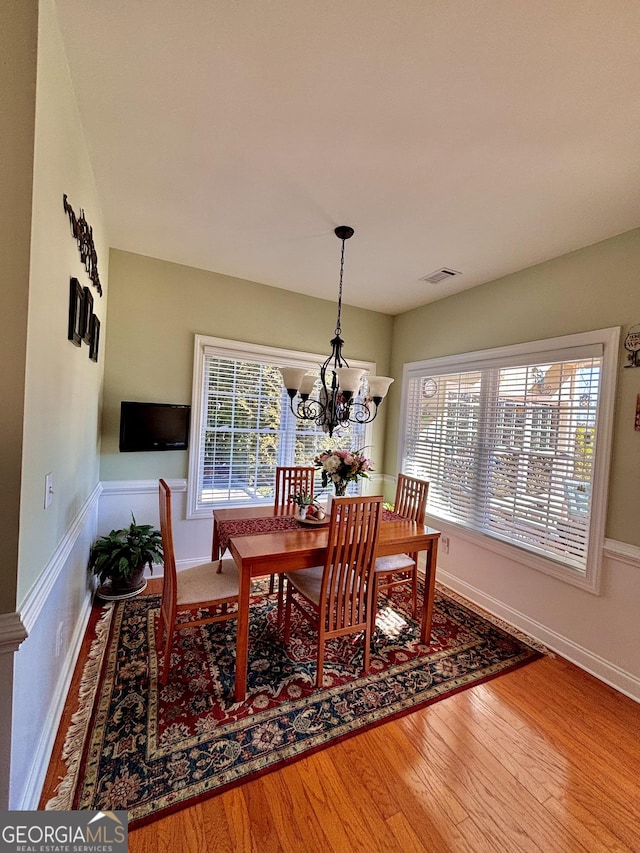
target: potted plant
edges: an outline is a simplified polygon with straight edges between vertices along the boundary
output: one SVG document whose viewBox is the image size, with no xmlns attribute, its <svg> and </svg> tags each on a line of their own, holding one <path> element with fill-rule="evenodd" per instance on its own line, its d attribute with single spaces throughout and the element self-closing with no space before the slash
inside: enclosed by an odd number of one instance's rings
<svg viewBox="0 0 640 853">
<path fill-rule="evenodd" d="M 292 502 L 296 504 L 296 516 L 301 520 L 305 520 L 309 518 L 313 518 L 317 520 L 324 518 L 325 513 L 323 507 L 316 503 L 317 496 L 313 496 L 306 493 L 296 493 L 291 496 Z"/>
<path fill-rule="evenodd" d="M 144 571 L 147 565 L 153 573 L 153 563 L 162 562 L 163 556 L 161 533 L 150 524 L 138 525 L 132 513 L 132 523 L 126 528 L 111 531 L 108 535 L 99 537 L 90 549 L 89 568 L 99 579 L 102 585 L 98 592 L 102 597 L 115 598 L 133 596 L 145 588 Z"/>
</svg>

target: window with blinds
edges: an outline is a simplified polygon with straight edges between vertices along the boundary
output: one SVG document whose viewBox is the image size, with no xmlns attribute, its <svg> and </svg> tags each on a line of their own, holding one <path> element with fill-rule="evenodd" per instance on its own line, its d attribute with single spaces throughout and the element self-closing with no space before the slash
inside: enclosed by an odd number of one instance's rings
<svg viewBox="0 0 640 853">
<path fill-rule="evenodd" d="M 206 515 L 216 506 L 274 501 L 275 466 L 309 465 L 321 450 L 337 448 L 360 449 L 367 444 L 366 429 L 363 424 L 349 425 L 331 438 L 313 423 L 299 421 L 291 412 L 289 398 L 283 386 L 279 367 L 294 364 L 317 370 L 322 357 L 196 336 L 196 353 L 194 375 L 194 409 L 192 416 L 189 516 Z M 362 485 L 353 483 L 350 493 L 358 494 Z M 322 486 L 318 481 L 316 493 L 322 493 Z"/>
<path fill-rule="evenodd" d="M 609 345 L 607 369 L 605 373 L 605 341 L 579 342 L 583 335 L 569 338 L 407 365 L 404 381 L 404 434 L 402 452 L 402 471 L 430 481 L 428 514 L 522 549 L 553 562 L 564 570 L 586 578 L 589 567 L 590 546 L 595 538 L 602 542 L 604 518 L 603 497 L 606 491 L 615 368 Z M 594 526 L 594 515 L 602 521 Z"/>
</svg>

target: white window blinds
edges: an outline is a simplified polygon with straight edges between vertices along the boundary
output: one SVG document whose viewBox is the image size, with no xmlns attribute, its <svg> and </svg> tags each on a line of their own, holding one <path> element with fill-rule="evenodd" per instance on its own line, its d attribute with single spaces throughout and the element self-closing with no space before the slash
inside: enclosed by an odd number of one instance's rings
<svg viewBox="0 0 640 853">
<path fill-rule="evenodd" d="M 606 466 L 596 466 L 603 379 L 603 344 L 591 343 L 582 346 L 526 353 L 524 347 L 510 349 L 505 356 L 494 350 L 474 362 L 467 357 L 443 359 L 412 366 L 405 374 L 405 423 L 402 451 L 402 471 L 430 481 L 428 513 L 552 560 L 581 575 L 586 574 L 596 474 L 601 478 Z"/>
</svg>

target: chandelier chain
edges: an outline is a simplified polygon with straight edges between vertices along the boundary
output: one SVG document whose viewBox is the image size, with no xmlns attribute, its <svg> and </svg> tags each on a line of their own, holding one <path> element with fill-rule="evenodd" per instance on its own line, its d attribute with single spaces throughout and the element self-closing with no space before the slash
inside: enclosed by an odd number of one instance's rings
<svg viewBox="0 0 640 853">
<path fill-rule="evenodd" d="M 337 316 L 335 334 L 340 337 L 341 331 L 341 308 L 342 300 L 343 280 L 345 245 L 345 238 L 342 238 L 341 261 L 340 265 L 339 286 Z"/>
</svg>

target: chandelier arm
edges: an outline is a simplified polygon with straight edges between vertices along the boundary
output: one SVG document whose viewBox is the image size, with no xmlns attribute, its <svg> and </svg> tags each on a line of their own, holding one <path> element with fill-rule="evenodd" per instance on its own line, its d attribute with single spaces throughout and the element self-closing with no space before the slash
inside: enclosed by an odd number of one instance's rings
<svg viewBox="0 0 640 853">
<path fill-rule="evenodd" d="M 369 403 L 356 401 L 356 402 L 352 404 L 353 412 L 353 416 L 349 418 L 350 423 L 367 424 L 374 420 L 377 414 L 378 404 L 373 401 L 375 407 L 372 412 Z"/>
</svg>

